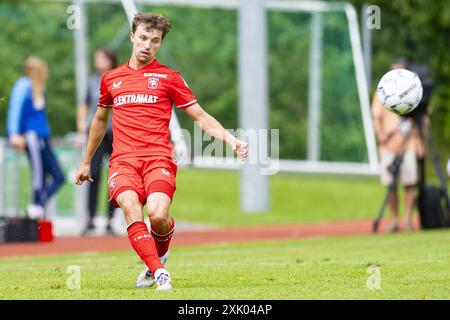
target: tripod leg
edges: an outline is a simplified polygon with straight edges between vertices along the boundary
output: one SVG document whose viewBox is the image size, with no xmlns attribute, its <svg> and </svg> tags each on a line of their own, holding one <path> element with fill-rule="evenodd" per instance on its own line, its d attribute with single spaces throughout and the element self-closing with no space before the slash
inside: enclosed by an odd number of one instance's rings
<svg viewBox="0 0 450 320">
<path fill-rule="evenodd" d="M 375 219 L 373 223 L 372 230 L 373 233 L 377 233 L 378 231 L 379 225 L 383 217 L 386 207 L 389 202 L 390 197 L 392 192 L 392 188 L 391 185 L 388 189 L 388 190 L 383 201 L 376 219 Z"/>
<path fill-rule="evenodd" d="M 400 157 L 395 159 L 393 163 L 394 165 L 394 169 L 392 173 L 392 180 L 390 184 L 389 185 L 388 190 L 383 201 L 380 209 L 376 219 L 375 220 L 373 224 L 372 232 L 377 234 L 379 226 L 379 225 L 383 217 L 386 207 L 387 206 L 389 202 L 391 197 L 395 194 L 397 187 L 397 182 L 400 169 L 400 166 L 403 159 L 403 156 L 398 156 Z"/>
</svg>

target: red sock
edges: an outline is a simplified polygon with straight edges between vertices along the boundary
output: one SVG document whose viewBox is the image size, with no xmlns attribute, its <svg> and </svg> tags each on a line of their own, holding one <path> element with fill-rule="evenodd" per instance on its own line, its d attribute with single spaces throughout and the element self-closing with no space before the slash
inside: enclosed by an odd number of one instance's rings
<svg viewBox="0 0 450 320">
<path fill-rule="evenodd" d="M 152 230 L 151 231 L 152 236 L 155 242 L 156 249 L 158 253 L 159 257 L 161 257 L 167 253 L 175 227 L 175 223 L 173 218 L 171 218 L 171 225 L 167 231 L 163 234 L 159 234 Z"/>
<path fill-rule="evenodd" d="M 164 268 L 160 261 L 155 247 L 155 242 L 150 235 L 148 231 L 147 225 L 142 221 L 138 221 L 130 225 L 127 229 L 128 233 L 128 237 L 133 248 L 139 256 L 144 262 L 153 274 L 159 268 Z"/>
</svg>

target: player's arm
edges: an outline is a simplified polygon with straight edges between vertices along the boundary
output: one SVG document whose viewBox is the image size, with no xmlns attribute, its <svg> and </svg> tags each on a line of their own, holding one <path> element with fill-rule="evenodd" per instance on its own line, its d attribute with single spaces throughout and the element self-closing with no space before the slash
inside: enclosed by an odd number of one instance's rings
<svg viewBox="0 0 450 320">
<path fill-rule="evenodd" d="M 246 159 L 248 155 L 248 144 L 238 139 L 226 130 L 223 127 L 215 118 L 210 115 L 197 103 L 196 103 L 185 110 L 190 117 L 198 124 L 200 128 L 211 136 L 216 138 L 229 144 L 232 148 L 235 153 L 242 159 Z"/>
<path fill-rule="evenodd" d="M 75 184 L 80 185 L 85 181 L 93 181 L 90 175 L 90 164 L 95 153 L 97 149 L 104 137 L 108 127 L 109 116 L 111 109 L 99 107 L 96 112 L 89 131 L 88 141 L 85 153 L 81 164 L 76 174 L 75 179 Z"/>
</svg>

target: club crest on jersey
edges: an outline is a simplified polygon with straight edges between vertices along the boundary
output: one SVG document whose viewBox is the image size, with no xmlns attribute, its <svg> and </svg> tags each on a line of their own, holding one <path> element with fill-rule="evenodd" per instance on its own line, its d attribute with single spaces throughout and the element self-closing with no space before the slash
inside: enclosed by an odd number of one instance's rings
<svg viewBox="0 0 450 320">
<path fill-rule="evenodd" d="M 159 79 L 154 77 L 150 77 L 152 78 L 148 78 L 148 88 L 151 89 L 155 89 L 157 88 L 159 83 Z"/>
</svg>

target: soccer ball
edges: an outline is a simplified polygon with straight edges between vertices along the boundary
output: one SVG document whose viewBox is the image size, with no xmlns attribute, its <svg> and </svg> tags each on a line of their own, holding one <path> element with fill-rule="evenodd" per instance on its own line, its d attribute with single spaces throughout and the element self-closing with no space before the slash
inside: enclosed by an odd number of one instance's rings
<svg viewBox="0 0 450 320">
<path fill-rule="evenodd" d="M 422 84 L 417 74 L 405 69 L 395 69 L 386 73 L 381 79 L 377 87 L 377 94 L 381 102 L 385 108 L 398 114 L 401 115 L 407 114 L 415 109 L 421 101 L 423 92 Z"/>
</svg>

